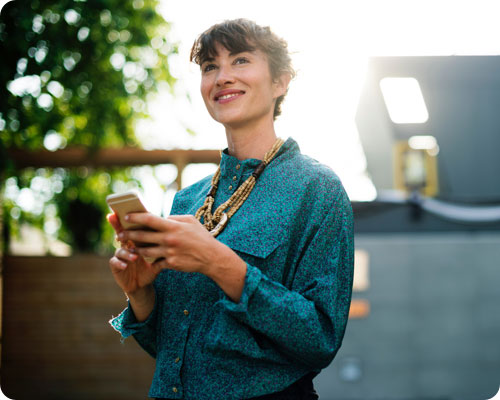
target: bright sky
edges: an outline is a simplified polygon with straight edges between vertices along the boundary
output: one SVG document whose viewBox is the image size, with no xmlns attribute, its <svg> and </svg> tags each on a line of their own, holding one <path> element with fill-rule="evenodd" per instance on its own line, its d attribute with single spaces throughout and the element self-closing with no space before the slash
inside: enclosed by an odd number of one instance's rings
<svg viewBox="0 0 500 400">
<path fill-rule="evenodd" d="M 210 119 L 199 94 L 200 73 L 198 67 L 188 62 L 190 48 L 197 35 L 213 24 L 229 18 L 246 17 L 271 28 L 288 41 L 298 75 L 291 85 L 283 106 L 283 112 L 276 124 L 278 135 L 284 138 L 291 136 L 297 140 L 303 152 L 332 167 L 341 178 L 352 199 L 371 199 L 375 193 L 370 181 L 365 175 L 365 161 L 354 120 L 358 97 L 365 76 L 367 58 L 371 55 L 419 55 L 500 54 L 500 25 L 498 21 L 500 2 L 481 0 L 467 1 L 431 0 L 409 1 L 403 0 L 337 1 L 255 0 L 249 1 L 227 0 L 198 1 L 163 0 L 159 10 L 173 26 L 172 37 L 180 43 L 180 54 L 169 60 L 173 72 L 179 79 L 176 98 L 167 95 L 159 96 L 150 108 L 153 119 L 138 126 L 138 132 L 144 139 L 145 147 L 226 148 L 224 129 Z M 194 137 L 184 132 L 186 127 L 197 133 Z M 185 97 L 186 92 L 192 98 L 191 104 Z"/>
</svg>

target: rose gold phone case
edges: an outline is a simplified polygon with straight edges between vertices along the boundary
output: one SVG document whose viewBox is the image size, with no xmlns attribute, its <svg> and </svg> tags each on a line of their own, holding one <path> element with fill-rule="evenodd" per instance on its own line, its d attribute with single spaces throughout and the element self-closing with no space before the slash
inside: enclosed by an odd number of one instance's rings
<svg viewBox="0 0 500 400">
<path fill-rule="evenodd" d="M 138 194 L 135 192 L 127 192 L 119 194 L 107 195 L 106 202 L 118 217 L 123 228 L 127 230 L 144 228 L 146 230 L 150 230 L 150 229 L 141 225 L 131 223 L 126 221 L 124 218 L 128 213 L 137 212 L 147 212 L 147 210 L 141 201 Z M 156 258 L 145 257 L 145 260 L 150 263 L 154 262 Z M 140 246 L 140 243 L 135 245 Z"/>
<path fill-rule="evenodd" d="M 137 229 L 141 228 L 141 225 L 133 224 L 124 220 L 125 215 L 132 212 L 147 212 L 146 208 L 142 203 L 137 193 L 133 192 L 125 192 L 127 193 L 115 194 L 107 196 L 106 200 L 111 209 L 118 215 L 120 223 L 124 229 Z"/>
</svg>

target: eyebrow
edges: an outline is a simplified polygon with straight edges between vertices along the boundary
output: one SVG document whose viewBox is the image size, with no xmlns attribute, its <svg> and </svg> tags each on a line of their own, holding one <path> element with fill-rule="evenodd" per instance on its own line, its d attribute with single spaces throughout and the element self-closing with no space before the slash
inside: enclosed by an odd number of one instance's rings
<svg viewBox="0 0 500 400">
<path fill-rule="evenodd" d="M 245 53 L 254 53 L 255 51 L 256 50 L 252 50 L 248 49 L 250 50 L 244 50 L 240 51 L 232 52 L 229 53 L 230 56 L 234 56 L 238 54 Z M 215 61 L 215 57 L 207 57 L 201 62 L 200 66 L 201 65 L 207 62 L 211 62 Z"/>
</svg>

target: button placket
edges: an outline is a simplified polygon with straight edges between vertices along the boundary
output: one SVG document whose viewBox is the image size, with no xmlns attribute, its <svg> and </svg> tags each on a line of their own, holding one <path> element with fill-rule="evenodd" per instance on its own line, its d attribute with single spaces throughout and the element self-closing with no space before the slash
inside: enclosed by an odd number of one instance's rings
<svg viewBox="0 0 500 400">
<path fill-rule="evenodd" d="M 232 176 L 232 181 L 233 183 L 229 185 L 228 190 L 231 191 L 237 186 L 237 183 L 239 179 L 239 175 L 240 175 L 239 171 L 241 167 L 241 164 L 237 164 L 235 167 L 236 171 L 235 175 Z"/>
<path fill-rule="evenodd" d="M 243 167 L 241 163 L 237 163 L 239 164 L 229 166 L 224 172 L 224 177 L 225 178 L 221 177 L 221 183 L 223 178 L 224 180 L 221 186 L 225 188 L 225 191 L 232 195 L 236 189 L 237 189 L 242 178 Z"/>
</svg>

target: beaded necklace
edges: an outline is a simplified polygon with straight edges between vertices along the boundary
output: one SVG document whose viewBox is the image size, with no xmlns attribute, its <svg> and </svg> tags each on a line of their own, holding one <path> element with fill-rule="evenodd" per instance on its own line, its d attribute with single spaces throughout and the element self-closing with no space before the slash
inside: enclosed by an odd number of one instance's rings
<svg viewBox="0 0 500 400">
<path fill-rule="evenodd" d="M 220 164 L 211 181 L 211 189 L 207 195 L 204 204 L 197 210 L 195 217 L 200 221 L 203 216 L 203 224 L 210 233 L 215 237 L 223 230 L 231 218 L 238 210 L 248 197 L 255 185 L 256 181 L 277 153 L 284 142 L 281 138 L 278 138 L 269 151 L 265 154 L 264 158 L 254 171 L 233 194 L 229 199 L 218 207 L 212 215 L 212 210 L 217 189 L 221 174 L 220 169 Z"/>
</svg>

